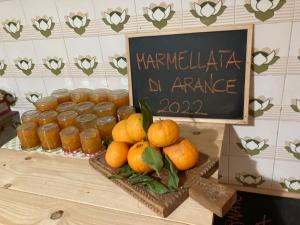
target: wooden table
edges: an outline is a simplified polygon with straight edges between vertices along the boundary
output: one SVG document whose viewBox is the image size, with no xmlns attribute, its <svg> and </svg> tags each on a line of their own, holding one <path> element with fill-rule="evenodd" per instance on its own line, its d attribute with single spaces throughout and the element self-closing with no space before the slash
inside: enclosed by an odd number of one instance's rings
<svg viewBox="0 0 300 225">
<path fill-rule="evenodd" d="M 86 225 L 93 224 L 97 225 L 120 224 L 129 225 L 136 224 L 141 225 L 146 224 L 153 225 L 168 224 L 172 225 L 181 224 L 196 224 L 205 225 L 212 224 L 212 214 L 193 200 L 189 198 L 167 218 L 159 218 L 149 209 L 140 203 L 95 170 L 89 165 L 88 160 L 45 155 L 32 152 L 23 152 L 4 149 L 0 149 L 0 224 L 10 225 L 13 224 L 79 224 Z M 182 127 L 182 135 L 191 137 L 189 138 L 200 147 L 200 150 L 214 156 L 219 156 L 222 144 L 224 129 L 224 125 L 215 125 L 205 124 L 199 125 L 184 124 Z M 216 172 L 213 176 L 217 176 Z"/>
</svg>

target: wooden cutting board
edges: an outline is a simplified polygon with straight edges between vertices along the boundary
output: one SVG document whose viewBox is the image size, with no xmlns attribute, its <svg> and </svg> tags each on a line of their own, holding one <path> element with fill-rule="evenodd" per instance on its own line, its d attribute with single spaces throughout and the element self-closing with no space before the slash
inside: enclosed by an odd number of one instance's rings
<svg viewBox="0 0 300 225">
<path fill-rule="evenodd" d="M 197 166 L 191 169 L 180 174 L 181 185 L 188 188 L 181 188 L 177 191 L 162 195 L 156 194 L 151 192 L 142 185 L 130 185 L 126 179 L 119 180 L 115 179 L 110 180 L 113 182 L 124 190 L 132 196 L 141 202 L 160 216 L 162 217 L 166 217 L 172 213 L 178 206 L 188 198 L 189 194 L 189 188 L 195 184 L 199 183 L 198 179 L 202 177 L 206 178 L 211 176 L 218 168 L 218 158 L 213 158 L 201 153 L 199 159 Z M 119 171 L 113 169 L 105 163 L 105 156 L 106 150 L 96 157 L 89 160 L 90 165 L 94 167 L 98 171 L 105 176 L 108 177 L 117 173 Z"/>
</svg>

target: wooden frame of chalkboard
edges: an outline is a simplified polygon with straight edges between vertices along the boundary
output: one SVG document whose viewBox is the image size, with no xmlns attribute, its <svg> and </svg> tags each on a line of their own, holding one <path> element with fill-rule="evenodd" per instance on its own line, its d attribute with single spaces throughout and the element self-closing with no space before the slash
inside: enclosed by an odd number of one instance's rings
<svg viewBox="0 0 300 225">
<path fill-rule="evenodd" d="M 152 108 L 158 108 L 155 104 L 165 105 L 153 111 L 155 118 L 172 119 L 177 121 L 194 122 L 204 122 L 234 124 L 248 124 L 248 119 L 249 97 L 253 24 L 239 24 L 237 25 L 231 25 L 195 28 L 158 32 L 126 33 L 126 40 L 129 97 L 131 105 L 138 106 L 138 99 L 144 98 Z M 168 82 L 169 78 L 178 73 L 186 73 L 185 68 L 188 68 L 189 72 L 196 73 L 191 70 L 193 69 L 197 70 L 201 77 L 204 73 L 207 80 L 199 78 L 186 78 L 193 80 L 190 84 L 187 80 L 180 81 L 181 77 L 177 76 L 171 87 L 172 93 L 163 93 L 164 82 Z M 185 57 L 179 54 L 185 52 L 186 56 L 194 54 L 194 59 L 186 59 L 189 64 L 184 68 L 178 64 Z M 200 94 L 194 93 L 196 89 L 202 91 L 201 98 L 206 100 L 211 98 L 210 104 L 206 104 L 205 107 L 210 108 L 208 113 L 202 111 L 204 101 L 199 98 Z M 182 92 L 176 95 L 174 91 L 175 88 L 183 90 L 187 93 L 189 88 L 194 91 L 192 94 L 187 94 L 186 99 L 182 99 Z M 201 65 L 201 50 L 207 58 L 207 64 Z M 222 88 L 213 90 L 211 85 L 209 88 L 209 83 L 215 85 L 222 82 Z M 228 69 L 227 74 L 231 72 L 234 78 L 223 78 L 223 74 Z M 212 52 L 214 48 L 218 48 L 217 53 L 220 54 L 216 57 Z M 149 92 L 156 92 L 156 97 L 149 97 Z M 214 74 L 206 69 L 211 67 L 215 67 Z M 227 60 L 226 62 L 223 54 L 227 53 Z M 153 73 L 158 80 L 152 79 Z M 171 95 L 172 100 L 168 98 L 167 94 Z M 192 61 L 196 59 L 196 66 Z M 167 79 L 161 76 L 166 74 Z M 193 52 L 195 48 L 199 52 Z M 227 68 L 236 67 L 231 70 Z M 219 103 L 220 107 L 215 105 Z M 235 91 L 233 87 L 237 87 Z M 180 102 L 176 101 L 180 98 Z M 216 76 L 215 81 L 213 76 Z"/>
</svg>

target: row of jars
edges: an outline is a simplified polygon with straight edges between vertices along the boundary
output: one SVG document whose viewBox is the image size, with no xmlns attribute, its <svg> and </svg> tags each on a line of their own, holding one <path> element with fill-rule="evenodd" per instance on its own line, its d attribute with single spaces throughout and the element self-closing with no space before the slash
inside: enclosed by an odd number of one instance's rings
<svg viewBox="0 0 300 225">
<path fill-rule="evenodd" d="M 123 90 L 111 91 L 105 89 L 106 96 L 104 99 L 104 89 L 91 90 L 87 89 L 77 89 L 69 92 L 69 99 L 67 96 L 67 90 L 61 89 L 53 92 L 51 96 L 40 99 L 36 103 L 36 110 L 27 111 L 21 116 L 22 124 L 17 128 L 17 132 L 21 145 L 22 149 L 32 150 L 41 145 L 45 151 L 54 151 L 62 147 L 65 152 L 74 152 L 81 151 L 86 154 L 94 154 L 101 149 L 101 140 L 111 139 L 112 130 L 117 121 L 116 116 L 120 120 L 125 119 L 131 114 L 135 112 L 134 108 L 128 105 L 128 92 Z M 108 102 L 111 98 L 107 97 L 113 92 L 117 92 L 122 93 L 121 97 L 114 98 L 114 101 Z M 88 99 L 82 97 L 83 92 L 88 93 Z M 99 94 L 102 93 L 102 98 L 95 96 L 95 93 Z M 71 97 L 74 92 L 76 97 Z M 125 98 L 125 92 L 127 97 Z"/>
</svg>

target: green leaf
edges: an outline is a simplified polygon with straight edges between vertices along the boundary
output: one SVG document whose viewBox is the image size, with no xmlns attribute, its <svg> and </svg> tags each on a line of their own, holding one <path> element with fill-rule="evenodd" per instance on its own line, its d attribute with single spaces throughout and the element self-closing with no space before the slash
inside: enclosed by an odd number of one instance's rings
<svg viewBox="0 0 300 225">
<path fill-rule="evenodd" d="M 169 159 L 167 155 L 165 155 L 165 168 L 167 169 L 168 173 L 168 187 L 172 189 L 177 189 L 179 186 L 179 178 L 177 174 L 177 172 L 173 165 L 172 161 Z"/>
<path fill-rule="evenodd" d="M 117 174 L 107 177 L 110 179 L 122 179 L 127 178 L 133 175 L 134 173 L 134 171 L 130 168 L 131 167 L 127 164 L 125 165 L 121 168 Z"/>
<path fill-rule="evenodd" d="M 152 149 L 154 148 L 148 147 L 143 151 L 142 156 L 142 160 L 146 165 L 155 170 L 157 175 L 160 176 L 160 174 L 159 173 L 163 166 L 163 162 L 162 157 L 159 151 Z"/>
<path fill-rule="evenodd" d="M 128 183 L 132 185 L 138 184 L 142 184 L 143 185 L 148 189 L 154 193 L 160 194 L 164 194 L 169 192 L 169 189 L 163 184 L 147 175 L 148 174 L 142 173 L 144 174 L 134 174 L 128 178 Z"/>
<path fill-rule="evenodd" d="M 140 99 L 139 102 L 139 104 L 143 118 L 143 127 L 146 133 L 147 133 L 150 126 L 153 122 L 153 116 L 150 106 L 142 99 Z"/>
</svg>

